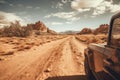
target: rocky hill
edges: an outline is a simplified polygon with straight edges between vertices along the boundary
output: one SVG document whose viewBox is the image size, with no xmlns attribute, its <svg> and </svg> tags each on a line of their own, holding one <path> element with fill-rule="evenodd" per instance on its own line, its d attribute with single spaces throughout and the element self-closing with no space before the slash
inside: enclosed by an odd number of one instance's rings
<svg viewBox="0 0 120 80">
<path fill-rule="evenodd" d="M 14 22 L 16 23 L 11 23 L 11 25 L 10 26 L 6 26 L 2 28 L 0 28 L 0 36 L 11 37 L 15 36 L 18 37 L 25 37 L 33 35 L 37 35 L 52 34 L 57 34 L 55 31 L 51 30 L 47 27 L 46 26 L 43 22 L 39 21 L 33 24 L 27 24 L 27 26 L 21 26 L 19 22 L 19 21 Z"/>
<path fill-rule="evenodd" d="M 92 32 L 93 31 L 89 28 L 84 28 L 77 34 L 91 34 Z"/>
<path fill-rule="evenodd" d="M 107 34 L 108 33 L 108 29 L 109 25 L 107 24 L 103 24 L 101 25 L 97 28 L 93 30 L 94 29 L 86 28 L 82 29 L 78 34 Z"/>
<path fill-rule="evenodd" d="M 109 25 L 107 24 L 104 24 L 100 25 L 100 27 L 94 30 L 93 33 L 94 34 L 103 34 L 101 33 L 106 34 L 108 33 L 108 29 Z"/>
<path fill-rule="evenodd" d="M 40 32 L 40 34 L 57 34 L 55 31 L 51 30 L 47 27 L 46 26 L 43 22 L 39 21 L 34 24 L 27 24 L 27 26 L 33 28 L 31 29 L 36 30 Z"/>
</svg>

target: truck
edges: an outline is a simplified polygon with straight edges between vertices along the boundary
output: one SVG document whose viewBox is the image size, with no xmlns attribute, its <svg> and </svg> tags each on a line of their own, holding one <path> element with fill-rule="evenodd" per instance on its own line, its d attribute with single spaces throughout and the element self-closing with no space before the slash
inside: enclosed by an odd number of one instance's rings
<svg viewBox="0 0 120 80">
<path fill-rule="evenodd" d="M 120 12 L 112 16 L 110 23 L 108 34 L 107 43 L 105 44 L 97 44 L 93 43 L 89 44 L 87 48 L 84 50 L 85 60 L 84 59 L 85 70 L 88 80 L 120 80 Z"/>
</svg>

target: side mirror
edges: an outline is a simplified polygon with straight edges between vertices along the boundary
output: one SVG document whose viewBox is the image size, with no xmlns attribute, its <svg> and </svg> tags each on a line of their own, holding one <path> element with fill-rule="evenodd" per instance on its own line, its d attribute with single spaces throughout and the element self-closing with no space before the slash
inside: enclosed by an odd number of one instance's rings
<svg viewBox="0 0 120 80">
<path fill-rule="evenodd" d="M 111 45 L 111 46 L 116 47 L 120 47 L 120 17 L 116 18 L 115 18 L 113 22 L 112 26 L 111 39 L 111 43 L 110 41 Z"/>
</svg>

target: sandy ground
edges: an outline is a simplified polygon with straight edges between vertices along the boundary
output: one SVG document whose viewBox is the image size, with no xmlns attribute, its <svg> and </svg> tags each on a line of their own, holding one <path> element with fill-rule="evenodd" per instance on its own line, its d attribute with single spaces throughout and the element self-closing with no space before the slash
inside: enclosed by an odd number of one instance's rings
<svg viewBox="0 0 120 80">
<path fill-rule="evenodd" d="M 52 38 L 50 37 L 39 38 L 39 37 L 32 39 L 34 38 L 28 38 L 32 40 L 28 41 L 27 39 L 13 39 L 17 41 L 14 41 L 8 38 L 4 39 L 0 39 L 2 47 L 0 47 L 1 50 L 0 55 L 0 80 L 86 80 L 86 76 L 84 70 L 84 50 L 86 47 L 86 45 L 82 43 L 77 39 L 73 36 L 67 36 L 69 37 L 64 36 L 58 37 L 53 36 Z M 30 41 L 34 40 L 33 41 L 33 42 Z"/>
</svg>

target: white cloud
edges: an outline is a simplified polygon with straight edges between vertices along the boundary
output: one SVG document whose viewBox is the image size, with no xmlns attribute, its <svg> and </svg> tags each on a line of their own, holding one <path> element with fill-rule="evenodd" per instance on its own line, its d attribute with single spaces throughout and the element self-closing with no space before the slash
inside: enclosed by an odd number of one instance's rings
<svg viewBox="0 0 120 80">
<path fill-rule="evenodd" d="M 43 18 L 48 18 L 52 17 L 53 14 L 49 14 L 51 15 L 47 15 Z"/>
<path fill-rule="evenodd" d="M 49 26 L 53 26 L 62 25 L 64 23 L 60 22 L 47 22 L 45 23 Z"/>
<path fill-rule="evenodd" d="M 53 16 L 57 16 L 55 17 L 67 19 L 72 17 L 76 15 L 74 12 L 67 12 L 69 13 L 65 12 L 59 12 L 51 15 Z"/>
<path fill-rule="evenodd" d="M 58 2 L 56 6 L 56 8 L 64 9 L 63 8 L 63 4 L 59 2 Z"/>
<path fill-rule="evenodd" d="M 80 19 L 80 17 L 76 17 L 77 13 L 75 12 L 59 12 L 57 13 L 53 13 L 49 15 L 45 16 L 45 18 L 56 17 L 70 21 L 76 21 Z"/>
<path fill-rule="evenodd" d="M 21 19 L 23 19 L 27 22 L 25 23 L 29 23 L 33 21 L 31 19 L 33 18 L 29 15 L 25 16 Z"/>
<path fill-rule="evenodd" d="M 72 22 L 80 20 L 80 17 L 73 17 L 69 20 Z"/>
<path fill-rule="evenodd" d="M 96 8 L 93 13 L 93 16 L 95 16 L 105 13 L 106 9 L 106 7 L 102 6 L 100 6 Z"/>
<path fill-rule="evenodd" d="M 72 24 L 72 22 L 64 22 L 67 24 Z"/>
<path fill-rule="evenodd" d="M 67 0 L 61 0 L 62 3 L 67 3 L 69 1 Z"/>
<path fill-rule="evenodd" d="M 72 2 L 74 0 L 61 0 L 61 2 L 65 4 L 69 2 Z"/>
<path fill-rule="evenodd" d="M 120 10 L 120 4 L 118 5 L 114 4 L 116 5 L 111 5 L 110 7 L 110 11 L 113 12 L 119 12 Z"/>
<path fill-rule="evenodd" d="M 108 2 L 110 1 L 103 1 L 102 3 L 95 8 L 94 9 L 93 16 L 97 16 L 98 15 L 103 14 L 107 11 L 114 13 L 120 11 L 120 10 L 119 7 L 120 9 L 120 4 L 119 3 L 117 4 L 113 4 L 113 2 L 112 1 Z"/>
<path fill-rule="evenodd" d="M 116 4 L 113 4 L 113 0 L 73 0 L 71 3 L 71 7 L 79 12 L 82 12 L 80 13 L 88 11 L 93 10 L 92 16 L 94 17 L 98 15 L 105 14 L 103 13 L 109 12 L 114 13 L 120 11 L 120 3 Z"/>
<path fill-rule="evenodd" d="M 13 13 L 8 13 L 1 11 L 0 12 L 0 24 L 3 25 L 8 25 L 12 22 L 13 22 L 17 21 L 15 20 L 20 21 L 20 22 L 23 26 L 25 24 L 23 20 L 18 16 Z"/>
<path fill-rule="evenodd" d="M 74 9 L 78 10 L 81 9 L 89 8 L 96 7 L 103 1 L 105 0 L 73 0 L 71 3 L 71 7 Z"/>
<path fill-rule="evenodd" d="M 51 22 L 51 25 L 62 25 L 64 23 L 58 22 Z"/>
<path fill-rule="evenodd" d="M 83 12 L 90 11 L 90 8 L 86 9 L 80 9 L 82 8 L 78 9 L 79 10 L 77 11 L 82 13 Z"/>
</svg>

